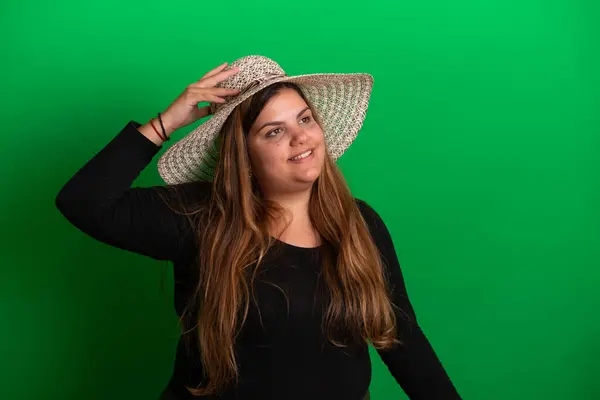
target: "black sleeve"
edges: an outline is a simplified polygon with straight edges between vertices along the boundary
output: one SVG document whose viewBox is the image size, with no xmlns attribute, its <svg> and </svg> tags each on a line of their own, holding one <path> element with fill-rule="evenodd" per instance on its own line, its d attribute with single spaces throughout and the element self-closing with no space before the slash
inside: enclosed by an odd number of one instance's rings
<svg viewBox="0 0 600 400">
<path fill-rule="evenodd" d="M 141 124 L 130 120 L 115 137 L 68 180 L 59 192 L 55 200 L 56 207 L 70 223 L 88 235 L 100 241 L 115 247 L 147 256 L 159 260 L 177 260 L 186 247 L 194 244 L 195 237 L 193 233 L 192 225 L 187 217 L 174 212 L 159 194 L 160 193 L 171 201 L 175 192 L 182 200 L 199 198 L 207 188 L 206 184 L 195 183 L 176 185 L 179 191 L 168 190 L 163 186 L 141 187 L 131 187 L 134 181 L 162 147 L 157 145 L 144 136 L 138 129 Z"/>
<path fill-rule="evenodd" d="M 391 236 L 384 222 L 375 210 L 362 200 L 356 200 L 382 256 L 383 263 L 391 285 L 392 299 L 394 304 L 398 309 L 396 310 L 398 338 L 403 342 L 392 349 L 378 350 L 379 355 L 395 379 L 410 399 L 415 400 L 432 400 L 441 399 L 448 400 L 461 399 L 432 347 L 418 323 L 414 310 L 407 293 L 403 276 Z"/>
</svg>

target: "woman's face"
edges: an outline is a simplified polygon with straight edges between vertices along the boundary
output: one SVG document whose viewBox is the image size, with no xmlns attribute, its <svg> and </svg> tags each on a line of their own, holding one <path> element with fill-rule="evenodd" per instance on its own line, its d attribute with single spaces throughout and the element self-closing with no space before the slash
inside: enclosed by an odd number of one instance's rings
<svg viewBox="0 0 600 400">
<path fill-rule="evenodd" d="M 309 189 L 321 173 L 323 167 L 325 154 L 325 146 L 323 133 L 318 123 L 314 120 L 312 112 L 304 100 L 293 88 L 283 88 L 266 103 L 248 133 L 248 150 L 252 166 L 252 172 L 258 181 L 262 190 L 271 193 L 287 193 Z"/>
</svg>

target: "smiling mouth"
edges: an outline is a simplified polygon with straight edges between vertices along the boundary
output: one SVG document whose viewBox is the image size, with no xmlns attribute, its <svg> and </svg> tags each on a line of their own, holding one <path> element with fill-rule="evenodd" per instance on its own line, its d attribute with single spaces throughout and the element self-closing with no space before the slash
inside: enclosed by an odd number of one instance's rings
<svg viewBox="0 0 600 400">
<path fill-rule="evenodd" d="M 308 157 L 313 154 L 313 149 L 309 150 L 307 150 L 307 151 L 301 154 L 296 156 L 289 159 L 289 161 L 300 161 Z"/>
</svg>

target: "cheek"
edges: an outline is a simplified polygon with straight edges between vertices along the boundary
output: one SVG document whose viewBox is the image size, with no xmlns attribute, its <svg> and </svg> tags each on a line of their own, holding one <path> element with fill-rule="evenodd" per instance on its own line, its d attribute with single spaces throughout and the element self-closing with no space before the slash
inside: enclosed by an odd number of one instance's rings
<svg viewBox="0 0 600 400">
<path fill-rule="evenodd" d="M 273 166 L 280 162 L 282 157 L 286 158 L 280 144 L 275 143 L 271 145 L 263 146 L 252 151 L 251 156 L 253 162 L 256 168 L 264 171 L 268 173 L 274 170 L 279 170 Z"/>
<path fill-rule="evenodd" d="M 326 142 L 323 133 L 323 132 L 319 129 L 315 137 L 315 142 L 318 144 L 322 151 L 323 156 L 326 151 L 327 151 L 326 146 Z"/>
<path fill-rule="evenodd" d="M 314 133 L 315 141 L 316 141 L 321 144 L 325 142 L 324 134 L 322 130 L 318 125 L 315 129 Z"/>
</svg>

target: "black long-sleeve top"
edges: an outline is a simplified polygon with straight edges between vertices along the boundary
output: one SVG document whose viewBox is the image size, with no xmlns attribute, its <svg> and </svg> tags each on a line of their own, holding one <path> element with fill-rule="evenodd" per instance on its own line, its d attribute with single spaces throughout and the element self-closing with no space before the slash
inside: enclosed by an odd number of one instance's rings
<svg viewBox="0 0 600 400">
<path fill-rule="evenodd" d="M 302 248 L 279 242 L 281 253 L 260 266 L 263 270 L 255 287 L 257 303 L 253 303 L 236 345 L 236 354 L 240 372 L 240 381 L 219 398 L 226 399 L 329 400 L 333 399 L 358 400 L 366 394 L 371 378 L 371 366 L 367 344 L 342 349 L 329 344 L 321 329 L 322 309 L 317 289 L 319 277 L 319 248 Z M 132 187 L 134 181 L 162 147 L 155 144 L 138 131 L 139 123 L 130 120 L 115 137 L 68 180 L 56 197 L 56 206 L 68 221 L 91 237 L 113 246 L 160 260 L 168 260 L 173 263 L 175 287 L 175 310 L 181 315 L 197 282 L 194 260 L 198 252 L 197 236 L 187 218 L 172 211 L 158 194 L 163 187 Z M 403 343 L 390 350 L 379 350 L 379 354 L 393 376 L 411 399 L 461 399 L 419 325 L 407 294 L 403 277 L 391 237 L 382 219 L 365 201 L 356 200 L 383 258 L 385 268 L 391 279 L 393 301 L 399 309 L 397 319 L 399 336 Z M 169 388 L 180 399 L 195 399 L 184 387 L 198 385 L 203 374 L 198 348 L 188 350 L 180 339 Z M 190 202 L 199 202 L 208 197 L 211 184 L 196 182 L 181 185 L 181 191 Z"/>
</svg>

